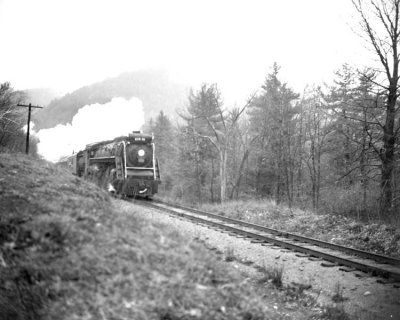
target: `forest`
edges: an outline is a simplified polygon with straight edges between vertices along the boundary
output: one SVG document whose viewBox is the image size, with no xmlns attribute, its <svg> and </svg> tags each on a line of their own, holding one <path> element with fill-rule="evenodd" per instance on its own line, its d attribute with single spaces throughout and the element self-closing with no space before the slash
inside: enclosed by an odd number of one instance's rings
<svg viewBox="0 0 400 320">
<path fill-rule="evenodd" d="M 175 121 L 162 111 L 145 124 L 144 132 L 154 132 L 157 152 L 161 164 L 162 180 L 161 192 L 168 197 L 190 203 L 223 202 L 232 199 L 268 198 L 276 202 L 317 212 L 349 215 L 362 219 L 398 219 L 400 211 L 399 104 L 399 39 L 400 35 L 399 16 L 400 0 L 382 1 L 371 1 L 371 6 L 367 8 L 361 0 L 353 0 L 354 8 L 360 19 L 360 29 L 379 66 L 360 68 L 347 64 L 336 70 L 334 83 L 309 86 L 302 92 L 295 92 L 288 83 L 281 81 L 279 63 L 274 63 L 264 81 L 248 98 L 242 106 L 224 105 L 223 94 L 216 83 L 205 83 L 196 88 L 192 88 L 183 109 L 178 111 L 179 120 Z M 26 110 L 16 107 L 17 103 L 24 100 L 24 94 L 13 89 L 10 83 L 2 83 L 0 90 L 0 151 L 23 151 Z"/>
<path fill-rule="evenodd" d="M 345 64 L 336 72 L 333 85 L 310 86 L 300 93 L 294 92 L 289 85 L 280 81 L 280 66 L 275 62 L 260 89 L 249 97 L 245 105 L 237 107 L 223 105 L 223 94 L 216 84 L 204 84 L 190 92 L 186 109 L 179 111 L 180 123 L 175 124 L 162 112 L 147 124 L 146 130 L 154 133 L 163 174 L 163 191 L 173 198 L 196 203 L 211 202 L 223 202 L 230 199 L 267 197 L 276 202 L 320 212 L 349 215 L 362 219 L 398 219 L 400 208 L 399 132 L 400 128 L 398 95 L 399 91 L 399 1 L 371 2 L 372 6 L 367 9 L 361 1 L 352 1 L 360 19 L 360 29 L 379 62 L 379 68 L 373 67 L 358 68 Z"/>
<path fill-rule="evenodd" d="M 336 74 L 335 86 L 328 87 L 309 87 L 300 95 L 279 80 L 279 66 L 275 64 L 258 93 L 251 96 L 245 106 L 238 108 L 224 109 L 222 95 L 216 84 L 204 84 L 198 89 L 191 92 L 187 108 L 180 113 L 182 120 L 177 126 L 162 112 L 154 119 L 148 122 L 145 131 L 154 132 L 158 157 L 162 167 L 163 193 L 173 198 L 197 203 L 226 201 L 231 199 L 267 197 L 291 207 L 311 208 L 316 211 L 355 215 L 360 218 L 369 218 L 382 215 L 384 207 L 383 189 L 381 189 L 382 171 L 383 135 L 381 122 L 384 121 L 385 99 L 372 93 L 374 89 L 370 82 L 360 72 L 345 64 Z M 399 167 L 395 164 L 390 182 L 394 194 L 390 210 L 399 210 Z M 395 158 L 398 163 L 398 147 L 396 143 Z"/>
</svg>

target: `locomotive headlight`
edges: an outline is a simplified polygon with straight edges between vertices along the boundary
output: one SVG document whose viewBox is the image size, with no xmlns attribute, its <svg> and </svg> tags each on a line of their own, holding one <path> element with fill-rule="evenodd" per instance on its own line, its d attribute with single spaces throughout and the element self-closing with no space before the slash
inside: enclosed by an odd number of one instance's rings
<svg viewBox="0 0 400 320">
<path fill-rule="evenodd" d="M 145 155 L 145 151 L 142 149 L 141 148 L 138 152 L 139 157 L 143 157 Z"/>
</svg>

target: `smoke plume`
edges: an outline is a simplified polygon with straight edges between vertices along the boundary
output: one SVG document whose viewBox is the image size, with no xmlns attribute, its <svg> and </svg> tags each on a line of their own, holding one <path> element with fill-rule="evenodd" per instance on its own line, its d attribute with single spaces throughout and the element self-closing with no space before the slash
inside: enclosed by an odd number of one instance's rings
<svg viewBox="0 0 400 320">
<path fill-rule="evenodd" d="M 46 159 L 52 161 L 57 161 L 61 157 L 69 155 L 84 149 L 87 144 L 115 138 L 122 135 L 126 135 L 135 130 L 139 130 L 144 123 L 144 115 L 142 103 L 139 99 L 135 98 L 128 100 L 121 98 L 113 98 L 110 102 L 103 104 L 94 104 L 85 106 L 81 108 L 72 120 L 71 124 L 63 125 L 58 125 L 53 128 L 40 130 L 37 134 L 40 141 L 38 147 L 38 152 Z"/>
</svg>

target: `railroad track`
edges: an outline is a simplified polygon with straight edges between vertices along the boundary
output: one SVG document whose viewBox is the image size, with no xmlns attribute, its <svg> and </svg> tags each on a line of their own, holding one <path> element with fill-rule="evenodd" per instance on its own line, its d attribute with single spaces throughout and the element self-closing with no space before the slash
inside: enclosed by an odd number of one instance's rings
<svg viewBox="0 0 400 320">
<path fill-rule="evenodd" d="M 154 200 L 150 202 L 141 202 L 140 204 L 174 215 L 191 220 L 197 223 L 212 227 L 229 232 L 233 235 L 247 238 L 262 245 L 273 245 L 303 254 L 300 256 L 329 261 L 332 264 L 326 266 L 341 266 L 343 271 L 354 271 L 358 270 L 387 279 L 388 282 L 400 282 L 400 259 L 372 253 L 319 240 L 262 226 L 231 218 L 174 204 Z"/>
</svg>

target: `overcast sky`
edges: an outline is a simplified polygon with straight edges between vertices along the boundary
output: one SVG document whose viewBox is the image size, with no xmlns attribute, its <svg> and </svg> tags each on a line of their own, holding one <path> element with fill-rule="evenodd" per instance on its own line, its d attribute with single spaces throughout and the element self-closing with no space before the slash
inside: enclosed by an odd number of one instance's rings
<svg viewBox="0 0 400 320">
<path fill-rule="evenodd" d="M 177 80 L 193 83 L 217 81 L 227 101 L 241 101 L 251 92 L 262 84 L 274 61 L 281 65 L 281 76 L 294 90 L 301 91 L 306 84 L 318 83 L 331 80 L 333 72 L 346 62 L 352 64 L 365 63 L 367 53 L 362 40 L 352 32 L 351 27 L 355 25 L 355 13 L 350 0 L 262 0 L 258 1 L 212 0 L 139 0 L 0 0 L 0 29 L 2 34 L 0 56 L 0 82 L 9 81 L 17 89 L 48 87 L 63 91 L 71 91 L 80 87 L 120 73 L 150 67 L 166 67 Z"/>
</svg>

